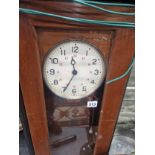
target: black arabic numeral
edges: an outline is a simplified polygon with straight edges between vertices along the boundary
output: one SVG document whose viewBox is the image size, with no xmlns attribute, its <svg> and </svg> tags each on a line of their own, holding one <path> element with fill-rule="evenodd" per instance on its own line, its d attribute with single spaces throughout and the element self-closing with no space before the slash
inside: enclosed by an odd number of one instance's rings
<svg viewBox="0 0 155 155">
<path fill-rule="evenodd" d="M 95 82 L 93 79 L 90 83 L 94 84 Z"/>
<path fill-rule="evenodd" d="M 66 55 L 66 51 L 61 49 L 61 55 Z"/>
<path fill-rule="evenodd" d="M 88 49 L 86 52 L 86 56 L 88 56 Z"/>
<path fill-rule="evenodd" d="M 58 85 L 58 80 L 54 80 L 53 84 L 54 82 L 54 85 Z"/>
<path fill-rule="evenodd" d="M 98 75 L 99 74 L 99 70 L 97 69 L 94 70 L 94 75 Z"/>
<path fill-rule="evenodd" d="M 73 89 L 72 90 L 73 95 L 75 92 L 76 94 L 76 89 L 75 88 Z"/>
<path fill-rule="evenodd" d="M 53 75 L 55 74 L 55 70 L 54 69 L 50 69 L 50 74 Z"/>
<path fill-rule="evenodd" d="M 78 50 L 79 48 L 76 44 L 73 48 L 72 46 L 72 52 L 74 53 L 78 53 Z"/>
<path fill-rule="evenodd" d="M 82 91 L 87 91 L 86 88 L 86 86 L 83 86 L 82 89 Z"/>
<path fill-rule="evenodd" d="M 96 65 L 97 59 L 92 59 L 93 62 L 91 63 L 94 65 Z"/>
<path fill-rule="evenodd" d="M 58 64 L 58 58 L 50 58 L 51 62 L 51 63 L 56 64 Z"/>
</svg>

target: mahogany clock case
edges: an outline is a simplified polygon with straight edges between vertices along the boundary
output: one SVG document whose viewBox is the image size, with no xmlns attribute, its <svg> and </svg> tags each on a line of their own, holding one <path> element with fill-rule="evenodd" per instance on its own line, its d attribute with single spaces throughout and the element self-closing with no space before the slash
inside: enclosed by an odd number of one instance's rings
<svg viewBox="0 0 155 155">
<path fill-rule="evenodd" d="M 79 153 L 82 146 L 88 142 L 93 142 L 94 138 L 96 141 L 96 145 L 94 146 L 94 155 L 106 153 L 108 152 L 110 146 L 121 105 L 127 81 L 129 76 L 127 76 L 117 82 L 110 84 L 105 84 L 105 82 L 119 76 L 125 72 L 130 64 L 134 55 L 134 30 L 128 28 L 108 27 L 104 26 L 74 23 L 53 18 L 33 15 L 20 14 L 20 80 L 21 90 L 23 97 L 26 114 L 30 131 L 35 154 L 38 155 L 49 155 L 52 149 L 53 155 L 61 154 L 61 150 L 68 150 L 72 148 Z M 44 59 L 48 51 L 57 44 L 66 40 L 81 40 L 89 43 L 99 49 L 105 60 L 107 69 L 106 73 L 106 77 L 99 89 L 88 97 L 75 101 L 65 100 L 53 94 L 46 86 L 43 80 L 42 71 L 42 67 Z M 103 21 L 112 19 L 122 21 L 133 21 L 133 17 L 127 17 L 117 16 L 113 17 L 108 15 L 102 16 L 100 12 L 97 12 L 93 9 L 88 10 L 85 6 L 77 4 L 75 8 L 73 3 L 60 2 L 52 1 L 53 2 L 45 1 L 21 1 L 20 6 L 33 9 L 58 13 L 58 9 L 62 15 L 86 18 L 86 16 L 90 17 L 93 15 L 97 19 L 104 17 Z M 96 109 L 94 117 L 92 118 L 93 110 L 86 107 L 87 100 L 98 100 L 99 105 Z M 65 138 L 61 146 L 54 148 L 52 143 L 60 141 Z M 133 10 L 130 8 L 116 7 L 120 11 L 128 12 Z M 90 137 L 89 131 L 90 125 L 97 134 Z M 67 117 L 71 116 L 71 112 L 76 117 Z M 64 8 L 65 9 L 60 11 L 60 8 Z M 70 13 L 75 11 L 75 14 Z M 77 7 L 80 11 L 80 12 L 76 9 Z"/>
</svg>

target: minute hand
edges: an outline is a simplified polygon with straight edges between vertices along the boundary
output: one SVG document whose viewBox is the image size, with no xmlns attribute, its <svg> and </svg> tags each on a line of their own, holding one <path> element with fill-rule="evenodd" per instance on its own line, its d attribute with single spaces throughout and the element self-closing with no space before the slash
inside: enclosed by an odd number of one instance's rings
<svg viewBox="0 0 155 155">
<path fill-rule="evenodd" d="M 65 92 L 72 80 L 74 76 L 73 74 L 72 76 L 66 87 L 64 88 L 63 92 Z"/>
</svg>

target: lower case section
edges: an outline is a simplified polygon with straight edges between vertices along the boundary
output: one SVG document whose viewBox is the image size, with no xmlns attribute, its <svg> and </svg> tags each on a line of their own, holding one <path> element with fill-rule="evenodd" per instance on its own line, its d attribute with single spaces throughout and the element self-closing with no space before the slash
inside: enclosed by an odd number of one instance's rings
<svg viewBox="0 0 155 155">
<path fill-rule="evenodd" d="M 86 128 L 82 127 L 63 127 L 62 130 L 61 134 L 57 135 L 51 135 L 50 137 L 50 141 L 52 153 L 52 155 L 78 155 L 82 154 L 80 152 L 82 148 L 84 151 L 85 151 L 85 147 L 84 150 L 83 147 L 84 145 L 88 143 L 87 130 Z"/>
</svg>

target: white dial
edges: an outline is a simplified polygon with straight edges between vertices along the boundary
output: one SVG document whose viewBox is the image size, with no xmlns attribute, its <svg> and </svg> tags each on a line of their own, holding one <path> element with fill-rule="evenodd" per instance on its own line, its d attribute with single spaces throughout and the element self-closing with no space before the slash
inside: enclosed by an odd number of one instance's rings
<svg viewBox="0 0 155 155">
<path fill-rule="evenodd" d="M 97 49 L 93 46 L 85 42 L 81 41 L 77 41 L 72 40 L 74 41 L 66 41 L 58 45 L 54 48 L 50 50 L 44 61 L 43 68 L 43 74 L 44 80 L 49 89 L 55 94 L 60 97 L 68 99 L 80 99 L 85 97 L 93 93 L 101 84 L 102 83 L 105 76 L 105 64 L 103 59 L 101 55 Z"/>
</svg>

